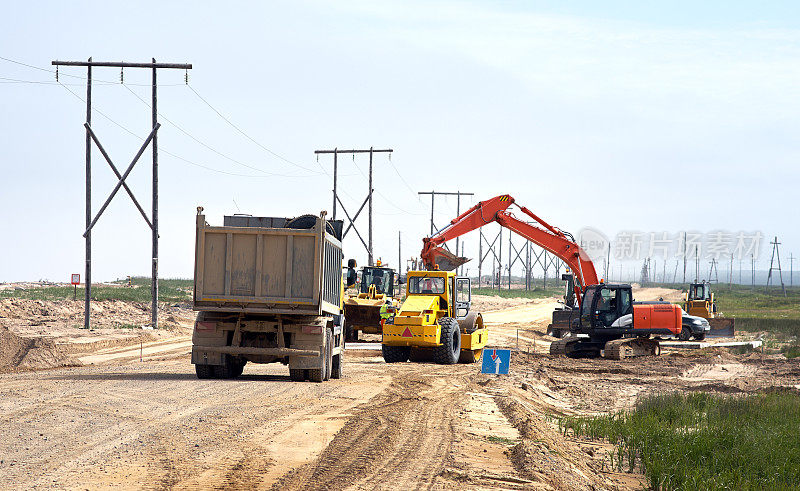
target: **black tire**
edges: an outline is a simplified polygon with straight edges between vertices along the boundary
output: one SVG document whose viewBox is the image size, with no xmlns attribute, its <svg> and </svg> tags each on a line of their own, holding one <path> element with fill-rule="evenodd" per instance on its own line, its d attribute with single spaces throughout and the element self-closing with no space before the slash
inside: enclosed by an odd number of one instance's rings
<svg viewBox="0 0 800 491">
<path fill-rule="evenodd" d="M 312 214 L 306 214 L 293 218 L 286 223 L 286 228 L 301 229 L 310 229 L 314 227 L 319 217 Z M 326 230 L 330 235 L 335 235 L 335 233 L 332 225 L 326 220 L 325 222 Z"/>
<path fill-rule="evenodd" d="M 243 370 L 247 362 L 246 360 L 236 361 L 234 368 L 235 368 L 235 373 L 234 378 L 241 376 L 243 372 Z"/>
<path fill-rule="evenodd" d="M 196 374 L 199 379 L 210 379 L 214 377 L 214 368 L 212 365 L 202 364 L 195 364 Z"/>
<path fill-rule="evenodd" d="M 691 332 L 688 327 L 683 327 L 679 335 L 679 339 L 682 341 L 689 341 L 691 337 Z"/>
<path fill-rule="evenodd" d="M 223 355 L 223 365 L 214 366 L 214 373 L 217 378 L 228 379 L 236 378 L 241 372 L 238 368 L 239 364 L 229 355 Z"/>
<path fill-rule="evenodd" d="M 353 342 L 357 342 L 358 340 L 358 331 L 353 329 L 351 326 L 345 326 L 345 337 L 347 341 Z"/>
<path fill-rule="evenodd" d="M 382 345 L 382 351 L 383 357 L 386 363 L 393 363 L 404 362 L 408 361 L 411 351 L 411 347 L 405 346 L 392 346 Z"/>
<path fill-rule="evenodd" d="M 705 333 L 702 333 L 694 335 L 694 338 L 698 341 L 703 341 L 705 338 L 706 334 Z"/>
<path fill-rule="evenodd" d="M 326 342 L 324 366 L 325 366 L 324 380 L 326 381 L 331 378 L 332 368 L 332 351 L 333 337 L 331 329 L 326 329 Z"/>
<path fill-rule="evenodd" d="M 457 363 L 460 356 L 461 346 L 461 333 L 457 322 L 454 318 L 444 317 L 439 322 L 441 329 L 440 341 L 441 345 L 433 348 L 433 359 L 436 363 L 443 364 L 453 364 Z"/>
<path fill-rule="evenodd" d="M 324 374 L 325 370 L 321 369 L 308 369 L 308 380 L 312 382 L 318 383 L 322 383 L 324 380 Z"/>
<path fill-rule="evenodd" d="M 338 354 L 333 356 L 332 361 L 331 379 L 342 379 L 342 354 Z"/>
<path fill-rule="evenodd" d="M 296 382 L 301 382 L 305 380 L 305 371 L 302 369 L 293 369 L 289 368 L 290 376 L 290 380 Z"/>
</svg>

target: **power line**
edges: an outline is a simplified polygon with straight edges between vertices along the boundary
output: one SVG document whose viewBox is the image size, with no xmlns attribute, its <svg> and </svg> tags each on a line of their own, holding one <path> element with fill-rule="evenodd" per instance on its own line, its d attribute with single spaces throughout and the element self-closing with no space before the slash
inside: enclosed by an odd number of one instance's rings
<svg viewBox="0 0 800 491">
<path fill-rule="evenodd" d="M 240 161 L 212 147 L 194 136 L 158 111 L 159 116 L 188 137 L 209 150 L 230 161 L 246 168 L 272 176 L 283 177 L 312 177 L 312 176 L 302 175 L 294 175 L 275 173 L 258 168 Z M 126 89 L 144 104 L 148 107 L 151 105 L 129 87 L 125 84 L 122 84 Z"/>
<path fill-rule="evenodd" d="M 255 175 L 236 173 L 218 169 L 201 164 L 164 149 L 162 145 L 160 149 L 162 152 L 188 164 L 214 172 L 227 175 L 239 177 L 260 178 L 270 177 L 265 175 Z M 93 105 L 93 109 L 104 118 L 124 131 L 132 136 L 140 139 L 141 137 L 128 128 L 122 125 Z M 59 83 L 59 84 L 80 101 L 85 103 L 85 99 L 80 96 L 63 84 Z"/>
<path fill-rule="evenodd" d="M 319 174 L 320 173 L 302 165 L 296 163 L 286 158 L 270 149 L 259 142 L 246 133 L 242 129 L 227 118 L 196 91 L 193 86 L 187 83 L 186 84 L 193 93 L 222 119 L 242 135 L 249 140 L 273 156 L 289 164 L 307 171 L 308 172 Z M 323 167 L 323 173 L 327 174 Z"/>
</svg>

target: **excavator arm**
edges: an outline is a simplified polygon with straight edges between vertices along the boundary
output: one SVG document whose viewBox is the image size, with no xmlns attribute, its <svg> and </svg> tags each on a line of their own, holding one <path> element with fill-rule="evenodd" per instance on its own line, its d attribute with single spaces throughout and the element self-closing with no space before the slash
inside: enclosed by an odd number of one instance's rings
<svg viewBox="0 0 800 491">
<path fill-rule="evenodd" d="M 510 195 L 502 195 L 480 202 L 451 221 L 447 227 L 431 237 L 422 239 L 424 243 L 421 257 L 427 269 L 434 269 L 438 258 L 453 259 L 452 255 L 440 247 L 444 243 L 489 223 L 496 222 L 557 256 L 571 268 L 575 276 L 575 287 L 576 297 L 580 306 L 583 292 L 588 285 L 598 284 L 599 281 L 592 261 L 569 234 L 549 224 L 523 206 L 517 205 L 519 209 L 539 226 L 532 225 L 513 216 L 507 209 L 516 202 Z"/>
</svg>

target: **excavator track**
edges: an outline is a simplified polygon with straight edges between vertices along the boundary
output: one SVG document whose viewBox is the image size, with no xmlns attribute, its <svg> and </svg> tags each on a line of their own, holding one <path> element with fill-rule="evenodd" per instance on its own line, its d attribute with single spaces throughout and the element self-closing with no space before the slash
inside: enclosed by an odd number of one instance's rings
<svg viewBox="0 0 800 491">
<path fill-rule="evenodd" d="M 605 344 L 604 351 L 604 357 L 608 359 L 621 360 L 627 357 L 646 356 L 656 356 L 660 355 L 660 346 L 657 340 L 645 338 L 623 338 L 609 341 Z"/>
<path fill-rule="evenodd" d="M 566 338 L 562 338 L 551 342 L 549 351 L 550 355 L 567 355 L 567 345 L 571 342 L 577 341 L 568 337 Z"/>
</svg>

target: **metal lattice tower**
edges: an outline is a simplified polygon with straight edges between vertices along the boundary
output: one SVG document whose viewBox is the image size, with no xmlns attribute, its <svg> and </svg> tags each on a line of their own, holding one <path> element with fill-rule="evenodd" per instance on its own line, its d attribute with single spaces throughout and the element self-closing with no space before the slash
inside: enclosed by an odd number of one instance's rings
<svg viewBox="0 0 800 491">
<path fill-rule="evenodd" d="M 765 291 L 771 286 L 773 270 L 777 270 L 782 290 L 784 296 L 786 296 L 786 292 L 785 285 L 782 278 L 781 264 L 780 263 L 779 249 L 780 241 L 779 243 L 776 235 L 774 239 L 770 244 L 773 245 L 772 254 Z M 777 258 L 777 267 L 774 266 L 776 261 Z"/>
</svg>

